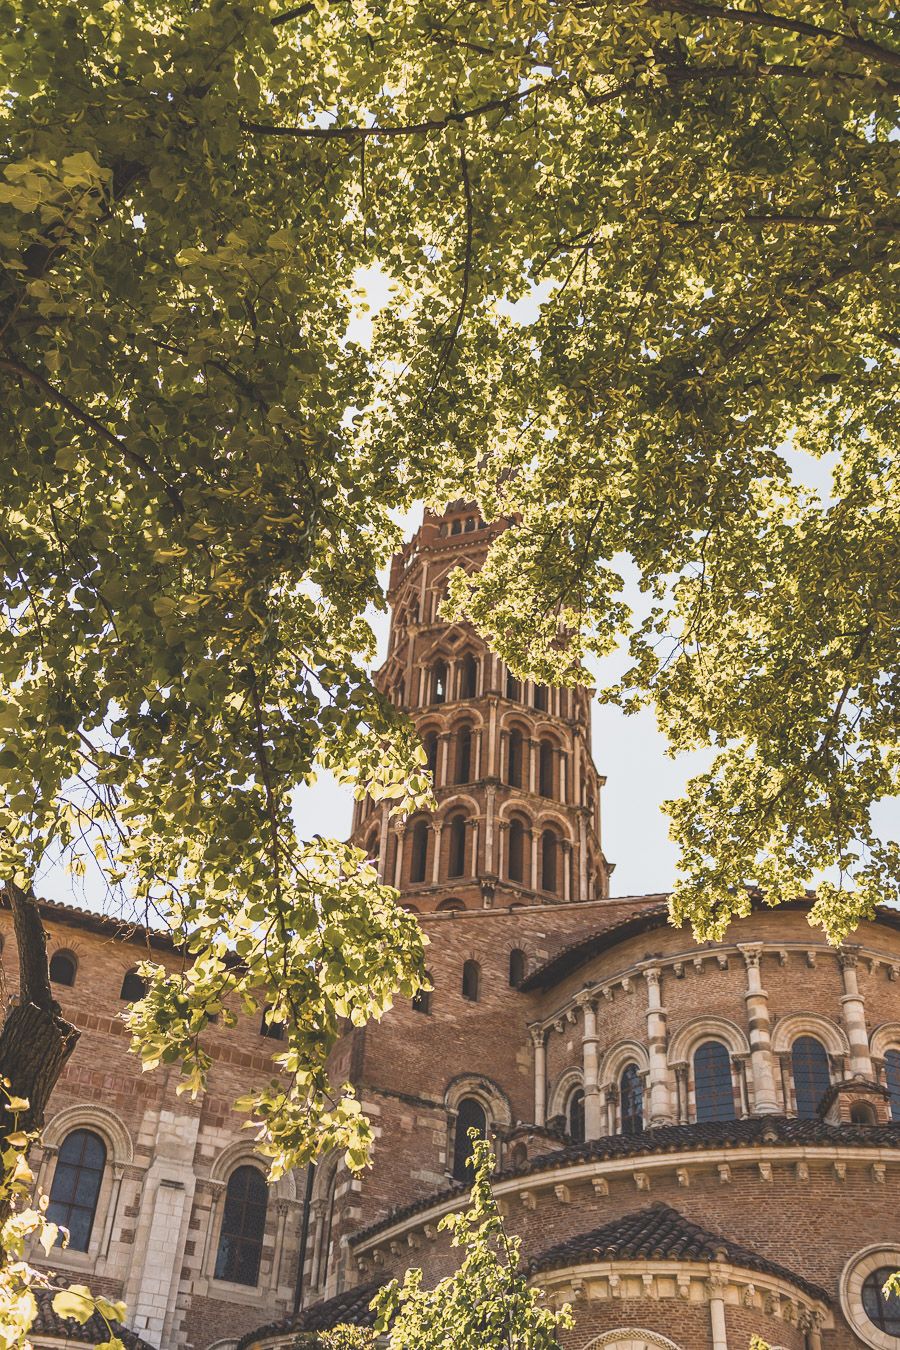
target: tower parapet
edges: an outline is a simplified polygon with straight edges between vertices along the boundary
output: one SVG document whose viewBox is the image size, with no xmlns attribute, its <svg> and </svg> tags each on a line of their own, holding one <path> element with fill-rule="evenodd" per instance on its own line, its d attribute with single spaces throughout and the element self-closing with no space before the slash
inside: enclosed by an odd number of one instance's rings
<svg viewBox="0 0 900 1350">
<path fill-rule="evenodd" d="M 440 516 L 429 512 L 415 535 L 393 561 L 388 594 L 391 616 L 387 658 L 376 676 L 378 687 L 414 717 L 434 779 L 437 810 L 392 823 L 388 805 L 360 802 L 354 811 L 353 838 L 377 862 L 381 876 L 400 891 L 408 907 L 422 912 L 606 898 L 611 868 L 603 855 L 600 836 L 600 790 L 605 780 L 596 772 L 591 753 L 590 695 L 585 689 L 562 689 L 517 680 L 468 623 L 448 623 L 439 614 L 450 572 L 458 565 L 474 573 L 483 563 L 488 547 L 509 522 L 484 523 L 472 503 L 457 501 Z"/>
</svg>

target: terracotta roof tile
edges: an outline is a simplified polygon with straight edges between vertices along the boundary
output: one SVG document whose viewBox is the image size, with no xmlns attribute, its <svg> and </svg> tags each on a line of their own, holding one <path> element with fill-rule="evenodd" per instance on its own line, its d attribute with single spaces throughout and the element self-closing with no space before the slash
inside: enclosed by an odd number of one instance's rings
<svg viewBox="0 0 900 1350">
<path fill-rule="evenodd" d="M 530 1261 L 526 1269 L 530 1275 L 543 1271 L 605 1261 L 656 1261 L 673 1260 L 691 1262 L 726 1261 L 741 1268 L 769 1274 L 787 1281 L 826 1304 L 831 1300 L 824 1290 L 790 1270 L 723 1236 L 706 1230 L 663 1203 L 656 1203 L 647 1208 L 612 1221 L 601 1227 L 573 1237 L 548 1249 Z"/>
<path fill-rule="evenodd" d="M 368 1305 L 384 1281 L 376 1280 L 362 1284 L 303 1310 L 296 1317 L 287 1317 L 265 1325 L 245 1335 L 238 1344 L 237 1350 L 243 1350 L 259 1341 L 283 1334 L 322 1331 L 343 1323 L 361 1326 L 370 1326 L 374 1324 L 374 1316 Z"/>
<path fill-rule="evenodd" d="M 109 1339 L 109 1331 L 103 1319 L 96 1313 L 82 1325 L 75 1320 L 60 1318 L 52 1306 L 53 1291 L 38 1289 L 34 1291 L 38 1309 L 32 1332 L 34 1336 L 58 1338 L 66 1343 L 77 1342 L 94 1346 Z M 151 1346 L 134 1332 L 125 1327 L 114 1325 L 113 1330 L 120 1338 L 128 1350 L 154 1350 Z"/>
</svg>

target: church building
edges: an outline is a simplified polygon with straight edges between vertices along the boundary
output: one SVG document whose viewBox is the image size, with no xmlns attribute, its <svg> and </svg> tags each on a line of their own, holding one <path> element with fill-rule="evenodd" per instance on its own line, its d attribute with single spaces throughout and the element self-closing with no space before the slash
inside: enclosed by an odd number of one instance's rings
<svg viewBox="0 0 900 1350">
<path fill-rule="evenodd" d="M 900 912 L 884 907 L 837 950 L 809 923 L 807 898 L 770 911 L 760 902 L 717 943 L 700 944 L 668 923 L 665 896 L 615 897 L 601 837 L 601 778 L 592 759 L 590 694 L 519 682 L 467 625 L 448 624 L 439 614 L 449 572 L 459 564 L 475 571 L 503 523 L 488 526 L 462 501 L 424 523 L 393 564 L 390 581 L 391 631 L 378 685 L 415 719 L 434 776 L 436 808 L 397 822 L 383 804 L 356 803 L 352 836 L 423 924 L 432 989 L 397 1004 L 381 1022 L 348 1031 L 333 1053 L 333 1078 L 353 1083 L 376 1132 L 371 1168 L 356 1179 L 336 1156 L 269 1186 L 231 1101 L 271 1073 L 272 1029 L 249 1019 L 208 1033 L 215 1066 L 198 1101 L 176 1096 L 177 1071 L 144 1074 L 129 1052 L 120 1010 L 141 991 L 135 965 L 147 951 L 174 967 L 182 959 L 165 937 L 60 904 L 44 904 L 56 996 L 83 1036 L 51 1103 L 35 1170 L 56 1218 L 71 1228 L 72 1243 L 49 1263 L 66 1278 L 128 1302 L 128 1350 L 284 1350 L 341 1321 L 366 1323 L 374 1290 L 416 1265 L 431 1284 L 454 1268 L 455 1256 L 438 1220 L 466 1203 L 470 1128 L 491 1141 L 497 1160 L 495 1190 L 509 1229 L 521 1235 L 528 1272 L 552 1305 L 571 1303 L 576 1325 L 562 1337 L 564 1350 L 744 1350 L 755 1333 L 780 1350 L 900 1350 L 900 1301 L 880 1292 L 888 1272 L 900 1268 Z M 43 1350 L 85 1342 L 91 1331 L 61 1322 L 43 1302 L 34 1343 Z M 14 978 L 10 915 L 0 910 L 7 978 Z"/>
</svg>

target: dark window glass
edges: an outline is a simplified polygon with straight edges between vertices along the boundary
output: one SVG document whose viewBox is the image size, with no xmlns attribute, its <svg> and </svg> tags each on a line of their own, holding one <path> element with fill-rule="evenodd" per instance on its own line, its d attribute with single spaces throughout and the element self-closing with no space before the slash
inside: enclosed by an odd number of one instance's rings
<svg viewBox="0 0 900 1350">
<path fill-rule="evenodd" d="M 524 844 L 525 830 L 521 821 L 514 818 L 510 823 L 508 834 L 508 875 L 510 880 L 522 881 L 524 876 Z"/>
<path fill-rule="evenodd" d="M 428 821 L 420 820 L 414 826 L 412 838 L 412 853 L 410 871 L 410 881 L 416 883 L 425 881 L 426 876 L 429 830 Z"/>
<path fill-rule="evenodd" d="M 405 684 L 403 680 L 400 680 L 396 686 L 395 697 L 397 706 L 402 706 L 405 702 Z"/>
<path fill-rule="evenodd" d="M 69 1247 L 74 1250 L 87 1251 L 94 1222 L 106 1158 L 106 1148 L 99 1136 L 89 1130 L 76 1130 L 67 1136 L 60 1147 L 50 1193 L 47 1216 L 50 1221 L 68 1228 L 70 1236 Z"/>
<path fill-rule="evenodd" d="M 507 780 L 511 786 L 521 787 L 522 783 L 523 742 L 522 733 L 517 729 L 513 729 L 510 734 L 508 744 Z"/>
<path fill-rule="evenodd" d="M 818 1104 L 830 1085 L 830 1074 L 827 1053 L 822 1043 L 812 1036 L 800 1036 L 793 1042 L 791 1054 L 797 1113 L 798 1118 L 816 1118 Z"/>
<path fill-rule="evenodd" d="M 556 834 L 551 830 L 544 830 L 541 839 L 541 885 L 543 890 L 556 893 L 558 882 L 557 883 L 558 840 Z"/>
<path fill-rule="evenodd" d="M 52 957 L 49 964 L 49 975 L 52 982 L 61 985 L 70 987 L 74 985 L 77 965 L 74 958 L 69 952 L 56 952 Z"/>
<path fill-rule="evenodd" d="M 229 1178 L 224 1207 L 222 1225 L 215 1269 L 215 1278 L 250 1286 L 257 1285 L 267 1211 L 267 1186 L 262 1174 L 253 1166 L 240 1166 Z"/>
<path fill-rule="evenodd" d="M 468 783 L 471 779 L 472 749 L 472 733 L 470 728 L 463 728 L 458 732 L 455 782 L 460 783 Z"/>
<path fill-rule="evenodd" d="M 127 972 L 124 977 L 120 992 L 120 999 L 131 1002 L 143 998 L 146 992 L 146 984 L 137 971 L 132 970 Z"/>
<path fill-rule="evenodd" d="M 423 743 L 427 759 L 427 766 L 432 775 L 436 775 L 438 744 L 438 733 L 432 730 L 425 735 Z"/>
<path fill-rule="evenodd" d="M 540 685 L 535 685 L 533 692 L 533 705 L 536 710 L 542 711 L 546 711 L 547 707 L 547 690 L 546 686 Z"/>
<path fill-rule="evenodd" d="M 267 1019 L 267 1015 L 270 1010 L 268 1006 L 264 1011 L 260 1026 L 260 1035 L 269 1038 L 281 1041 L 284 1035 L 284 1026 L 282 1022 L 277 1020 L 269 1022 Z"/>
<path fill-rule="evenodd" d="M 480 975 L 480 969 L 478 963 L 472 960 L 467 960 L 463 965 L 462 988 L 462 996 L 469 1001 L 478 1001 L 479 997 Z"/>
<path fill-rule="evenodd" d="M 582 1089 L 577 1089 L 570 1095 L 567 1111 L 567 1123 L 569 1136 L 576 1142 L 583 1142 L 585 1137 L 584 1093 Z"/>
<path fill-rule="evenodd" d="M 876 1328 L 891 1336 L 900 1336 L 900 1298 L 892 1293 L 886 1296 L 883 1291 L 883 1287 L 894 1269 L 888 1266 L 879 1269 L 869 1274 L 863 1282 L 862 1291 L 862 1302 L 866 1315 Z"/>
<path fill-rule="evenodd" d="M 885 1067 L 886 1085 L 890 1094 L 891 1116 L 894 1121 L 900 1121 L 900 1050 L 890 1048 L 885 1055 Z"/>
<path fill-rule="evenodd" d="M 506 695 L 509 700 L 519 701 L 521 696 L 521 689 L 520 682 L 509 672 L 507 672 L 506 683 Z"/>
<path fill-rule="evenodd" d="M 465 532 L 471 532 L 475 530 L 476 526 L 476 519 L 473 517 L 468 517 L 465 521 Z"/>
<path fill-rule="evenodd" d="M 432 703 L 441 704 L 447 702 L 447 665 L 441 660 L 434 667 L 432 673 Z"/>
<path fill-rule="evenodd" d="M 473 1128 L 477 1133 L 478 1138 L 486 1138 L 487 1124 L 485 1111 L 475 1099 L 465 1098 L 460 1102 L 457 1116 L 454 1141 L 453 1175 L 454 1179 L 465 1182 L 471 1182 L 473 1176 L 471 1168 L 467 1166 L 468 1160 L 473 1154 L 473 1141 L 469 1138 L 468 1131 Z"/>
<path fill-rule="evenodd" d="M 380 856 L 380 850 L 379 835 L 377 831 L 373 831 L 370 835 L 365 847 L 366 854 L 367 858 L 377 862 Z"/>
<path fill-rule="evenodd" d="M 431 990 L 419 989 L 412 999 L 412 1007 L 414 1011 L 424 1014 L 430 1014 L 431 1008 Z M 431 977 L 430 972 L 426 972 L 426 977 L 431 984 Z"/>
<path fill-rule="evenodd" d="M 540 746 L 539 759 L 539 791 L 542 796 L 553 797 L 553 788 L 554 748 L 550 742 L 542 742 Z"/>
<path fill-rule="evenodd" d="M 517 986 L 525 976 L 526 964 L 525 952 L 520 949 L 514 949 L 510 952 L 509 963 L 509 982 L 510 986 Z"/>
<path fill-rule="evenodd" d="M 449 877 L 455 877 L 464 876 L 466 868 L 466 821 L 463 815 L 454 815 L 450 822 Z"/>
<path fill-rule="evenodd" d="M 643 1091 L 641 1079 L 637 1066 L 633 1063 L 626 1066 L 622 1073 L 620 1081 L 620 1093 L 622 1133 L 629 1136 L 643 1131 Z"/>
<path fill-rule="evenodd" d="M 460 697 L 465 698 L 473 698 L 477 696 L 478 673 L 478 662 L 472 654 L 466 654 L 462 664 Z"/>
<path fill-rule="evenodd" d="M 701 1121 L 734 1119 L 735 1115 L 730 1058 L 727 1048 L 719 1042 L 711 1041 L 702 1044 L 694 1054 L 694 1064 L 696 1120 Z"/>
<path fill-rule="evenodd" d="M 462 532 L 462 520 L 458 518 L 452 521 L 451 528 L 451 534 L 457 534 Z"/>
</svg>

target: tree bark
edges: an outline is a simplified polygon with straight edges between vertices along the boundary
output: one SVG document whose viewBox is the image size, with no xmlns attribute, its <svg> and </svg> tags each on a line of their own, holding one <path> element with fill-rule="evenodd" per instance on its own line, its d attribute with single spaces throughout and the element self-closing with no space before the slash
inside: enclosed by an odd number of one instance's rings
<svg viewBox="0 0 900 1350">
<path fill-rule="evenodd" d="M 8 1085 L 6 1090 L 12 1096 L 28 1099 L 29 1109 L 19 1114 L 16 1127 L 27 1131 L 38 1130 L 42 1127 L 49 1097 L 79 1037 L 79 1031 L 64 1018 L 52 994 L 46 949 L 46 938 L 36 897 L 8 880 L 3 888 L 13 916 L 19 963 L 19 997 L 10 1000 L 0 1036 L 0 1076 Z M 5 1108 L 0 1114 L 0 1139 L 13 1128 L 13 1122 Z M 0 1223 L 7 1216 L 0 1209 Z"/>
</svg>

